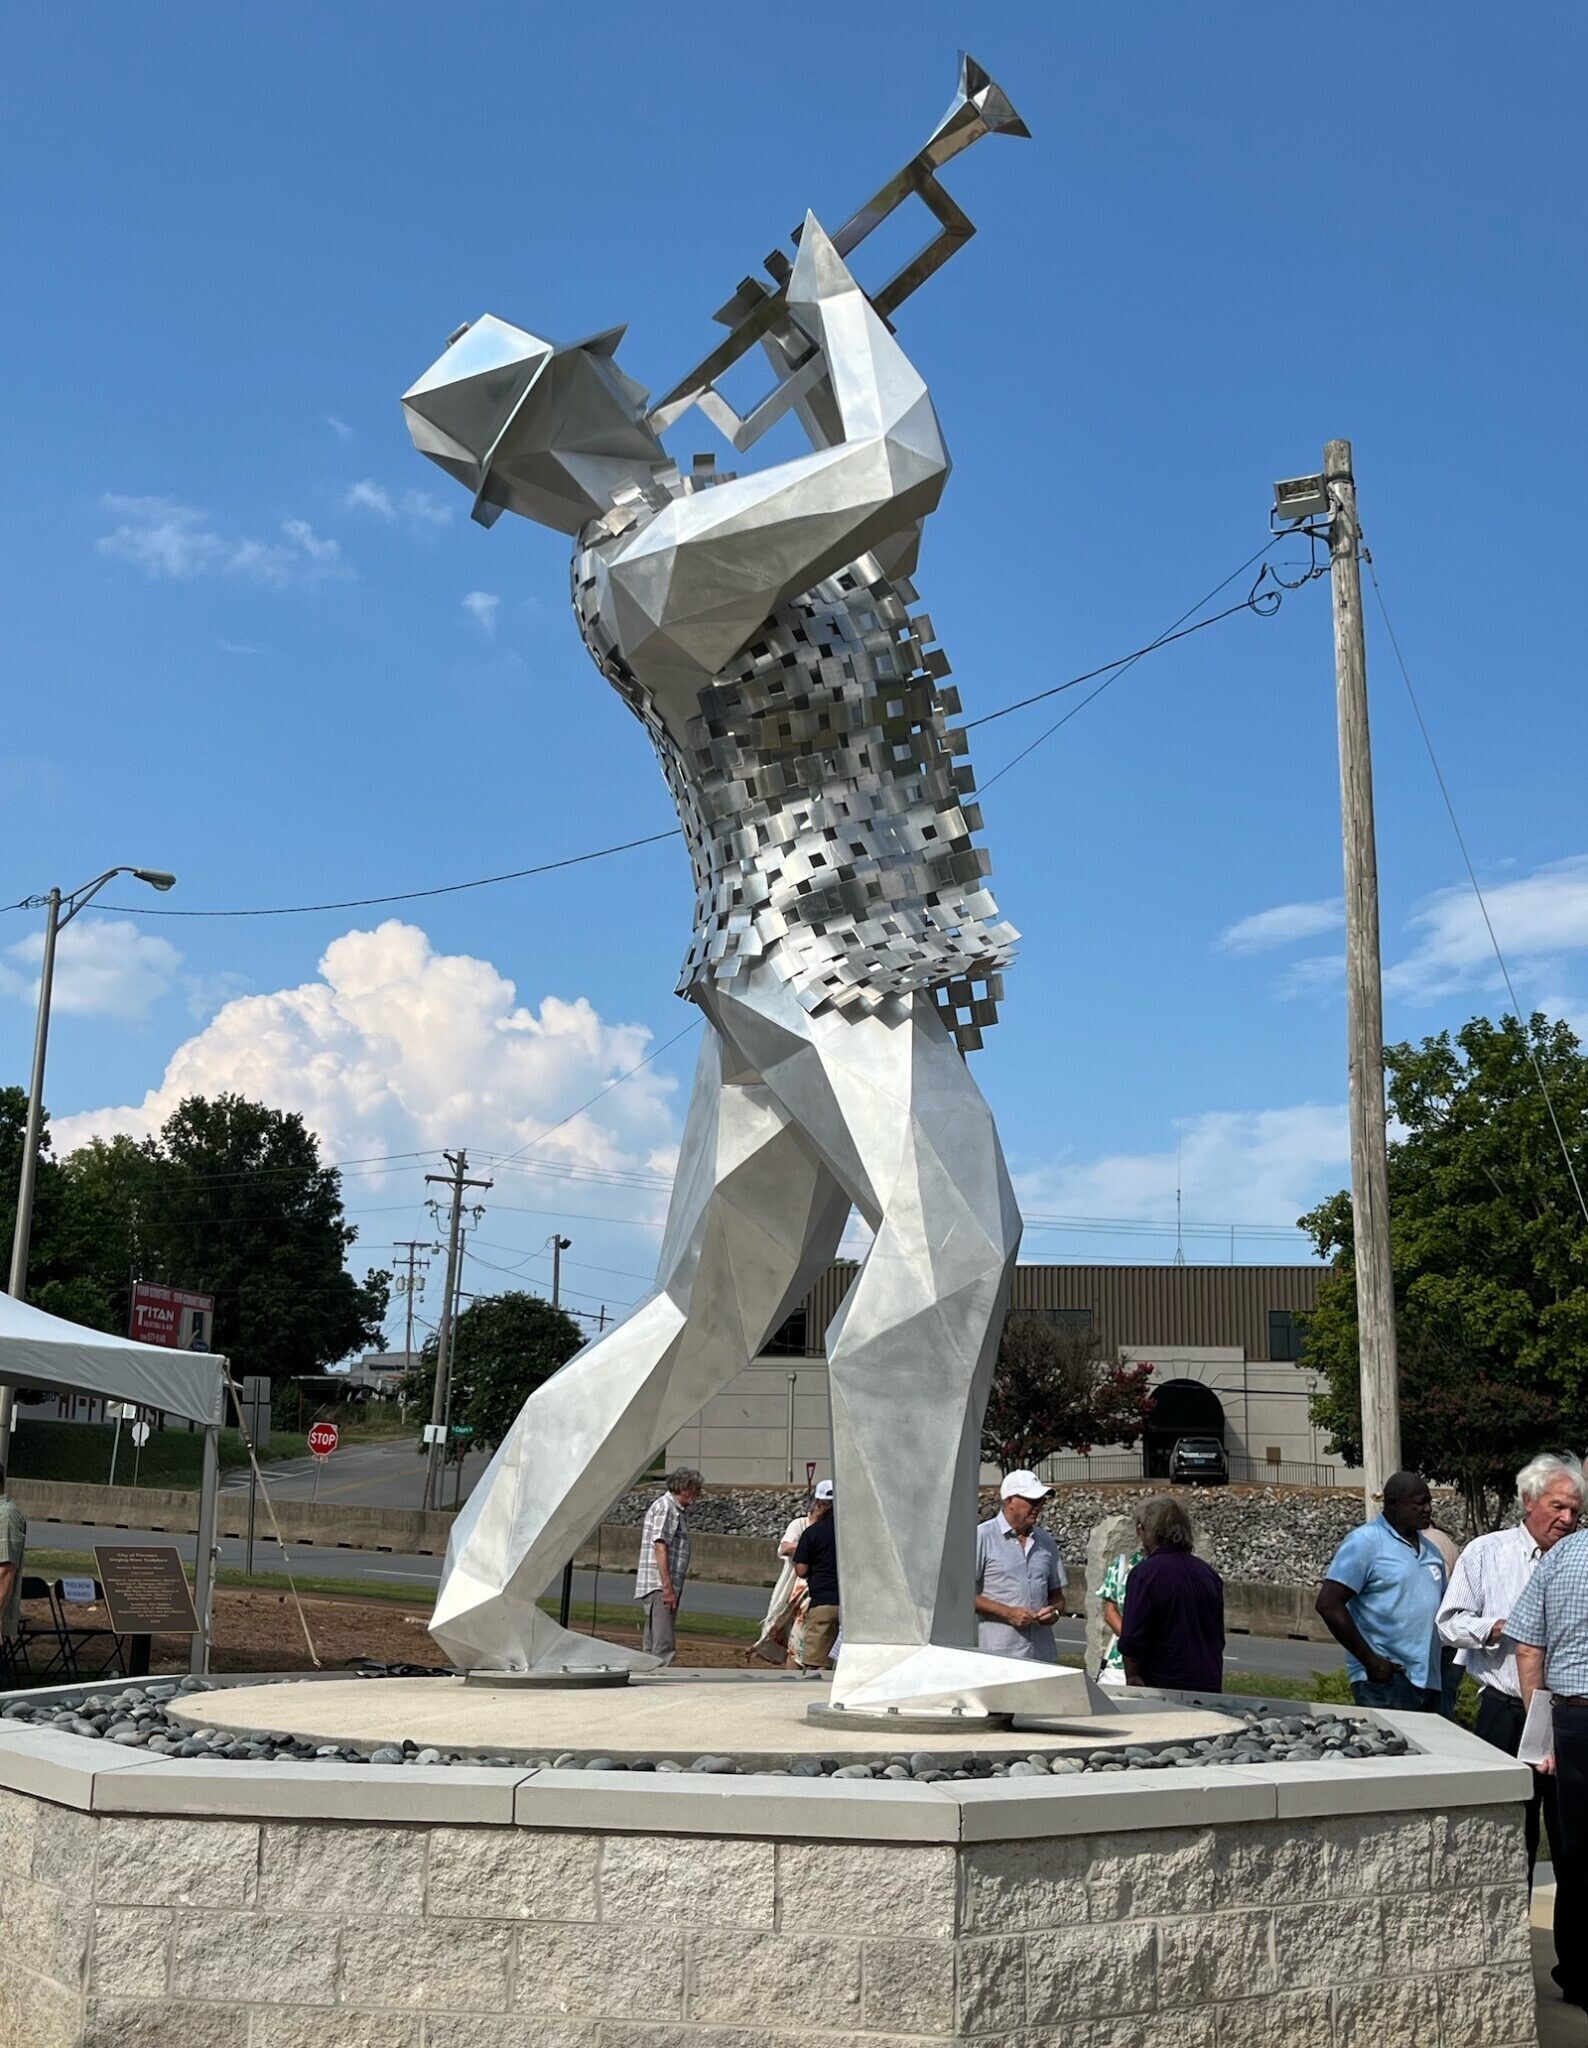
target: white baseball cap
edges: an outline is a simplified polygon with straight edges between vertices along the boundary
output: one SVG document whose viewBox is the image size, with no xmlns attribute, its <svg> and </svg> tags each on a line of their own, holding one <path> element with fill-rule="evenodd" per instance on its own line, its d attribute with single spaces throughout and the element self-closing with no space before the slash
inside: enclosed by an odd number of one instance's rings
<svg viewBox="0 0 1588 2048">
<path fill-rule="evenodd" d="M 1013 1497 L 1031 1500 L 1044 1499 L 1053 1490 L 1040 1481 L 1033 1471 L 1022 1469 L 1008 1473 L 1003 1479 L 1000 1486 L 1000 1498 L 1006 1500 Z"/>
<path fill-rule="evenodd" d="M 829 1478 L 816 1482 L 814 1490 L 814 1499 L 822 1501 L 832 1501 L 834 1497 L 834 1483 Z"/>
</svg>

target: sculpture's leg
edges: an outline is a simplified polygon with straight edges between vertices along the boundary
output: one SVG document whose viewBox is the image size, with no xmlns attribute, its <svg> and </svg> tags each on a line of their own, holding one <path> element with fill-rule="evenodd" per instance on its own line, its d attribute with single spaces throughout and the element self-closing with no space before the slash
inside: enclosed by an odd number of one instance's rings
<svg viewBox="0 0 1588 2048">
<path fill-rule="evenodd" d="M 847 1705 L 944 1702 L 989 1710 L 1019 1701 L 1025 1711 L 1084 1711 L 1085 1689 L 1071 1672 L 984 1655 L 975 1649 L 973 1586 L 980 1431 L 1020 1235 L 1020 1218 L 991 1114 L 931 1000 L 923 995 L 888 1016 L 807 1015 L 786 987 L 759 973 L 732 994 L 714 992 L 705 999 L 712 1013 L 782 1101 L 875 1231 L 874 1244 L 828 1335 L 844 1644 L 832 1697 Z"/>
<path fill-rule="evenodd" d="M 708 1026 L 697 1071 L 658 1269 L 657 1290 L 622 1323 L 583 1349 L 529 1398 L 454 1525 L 431 1631 L 452 1660 L 467 1667 L 653 1665 L 654 1659 L 563 1630 L 537 1607 L 549 1581 L 664 1442 L 745 1366 L 834 1256 L 850 1202 L 796 1132 L 786 1109 Z"/>
</svg>

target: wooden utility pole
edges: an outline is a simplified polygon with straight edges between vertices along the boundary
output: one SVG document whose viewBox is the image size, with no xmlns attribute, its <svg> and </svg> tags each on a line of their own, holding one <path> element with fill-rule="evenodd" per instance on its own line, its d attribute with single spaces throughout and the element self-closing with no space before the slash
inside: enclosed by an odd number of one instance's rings
<svg viewBox="0 0 1588 2048">
<path fill-rule="evenodd" d="M 423 1505 L 426 1510 L 440 1505 L 438 1482 L 444 1443 L 443 1426 L 450 1388 L 450 1366 L 458 1272 L 463 1192 L 469 1188 L 490 1189 L 492 1181 L 467 1179 L 467 1154 L 462 1151 L 442 1154 L 452 1170 L 447 1174 L 426 1174 L 426 1182 L 439 1182 L 451 1189 L 448 1249 L 441 1317 L 438 1332 L 437 1365 L 432 1404 L 432 1438 L 429 1445 Z"/>
<path fill-rule="evenodd" d="M 1347 939 L 1347 1004 L 1353 1223 L 1366 1507 L 1370 1515 L 1381 1510 L 1384 1481 L 1400 1466 L 1400 1426 L 1394 1293 L 1390 1243 L 1378 889 L 1363 617 L 1359 567 L 1360 535 L 1350 441 L 1335 440 L 1325 444 L 1324 473 L 1330 504 L 1330 533 Z"/>
<path fill-rule="evenodd" d="M 400 1254 L 406 1254 L 406 1273 L 397 1277 L 397 1290 L 404 1295 L 406 1308 L 405 1331 L 405 1373 L 413 1370 L 413 1338 L 416 1295 L 423 1290 L 425 1273 L 428 1269 L 431 1256 L 439 1247 L 419 1241 L 399 1241 L 392 1248 Z"/>
</svg>

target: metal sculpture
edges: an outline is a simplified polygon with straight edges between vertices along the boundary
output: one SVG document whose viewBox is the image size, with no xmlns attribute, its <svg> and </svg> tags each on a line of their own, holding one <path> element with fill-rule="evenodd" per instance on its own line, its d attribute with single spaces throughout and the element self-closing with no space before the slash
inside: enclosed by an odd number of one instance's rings
<svg viewBox="0 0 1588 2048">
<path fill-rule="evenodd" d="M 956 694 L 909 580 L 924 520 L 937 505 L 950 467 L 929 393 L 884 319 L 971 231 L 934 176 L 948 158 L 986 132 L 1026 133 L 996 85 L 963 59 L 959 94 L 927 147 L 832 239 L 808 214 L 793 261 L 768 259 L 776 289 L 748 281 L 719 316 L 734 331 L 654 409 L 614 360 L 621 328 L 563 348 L 489 316 L 464 329 L 403 399 L 415 445 L 470 488 L 483 524 L 509 509 L 574 536 L 573 607 L 588 650 L 647 730 L 678 808 L 695 873 L 696 930 L 678 987 L 708 1018 L 653 1295 L 532 1395 L 455 1524 L 431 1632 L 460 1665 L 560 1671 L 640 1658 L 559 1628 L 536 1604 L 547 1583 L 654 1451 L 747 1364 L 833 1256 L 852 1205 L 875 1239 L 827 1341 L 845 1633 L 832 1699 L 850 1709 L 1062 1710 L 1085 1697 L 1078 1676 L 981 1655 L 973 1646 L 972 1583 L 980 1427 L 1021 1226 L 992 1118 L 962 1059 L 993 1020 L 1015 938 L 990 896 Z M 680 472 L 657 435 L 695 402 L 743 447 L 792 408 L 813 451 L 748 477 L 720 476 L 707 458 Z M 927 197 L 945 232 L 870 301 L 843 259 L 912 190 Z M 715 389 L 723 370 L 759 341 L 779 377 L 772 396 L 741 419 Z"/>
</svg>

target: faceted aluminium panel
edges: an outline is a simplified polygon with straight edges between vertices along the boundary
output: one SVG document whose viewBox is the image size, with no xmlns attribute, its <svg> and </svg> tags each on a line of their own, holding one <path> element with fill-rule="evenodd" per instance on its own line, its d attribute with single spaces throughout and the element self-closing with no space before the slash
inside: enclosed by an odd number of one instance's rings
<svg viewBox="0 0 1588 2048">
<path fill-rule="evenodd" d="M 551 1577 L 665 1439 L 744 1366 L 833 1254 L 852 1205 L 875 1240 L 829 1338 L 844 1635 L 833 1699 L 853 1708 L 905 1703 L 1071 1710 L 1085 1701 L 1077 1675 L 981 1655 L 974 1647 L 972 1568 L 980 1426 L 1021 1228 L 996 1130 L 963 1059 L 994 1020 L 1016 935 L 992 901 L 956 693 L 907 573 L 950 468 L 928 387 L 818 221 L 808 215 L 776 294 L 750 281 L 724 311 L 736 333 L 654 413 L 614 360 L 619 330 L 563 349 L 495 319 L 465 329 L 404 399 L 415 444 L 472 490 L 486 524 L 505 508 L 575 535 L 572 602 L 587 649 L 646 729 L 678 809 L 695 874 L 695 930 L 678 989 L 709 1018 L 654 1294 L 532 1396 L 455 1525 L 432 1631 L 455 1662 L 515 1668 L 610 1663 L 624 1653 L 558 1629 L 535 1606 Z M 750 335 L 761 340 L 786 400 L 811 438 L 813 451 L 749 476 L 723 475 L 704 457 L 682 472 L 656 437 L 655 420 L 716 398 L 713 381 Z M 966 60 L 959 95 L 927 148 L 842 231 L 848 250 L 910 190 L 926 195 L 952 246 L 971 231 L 932 173 L 979 134 L 1024 132 L 999 90 Z M 951 252 L 941 237 L 885 289 L 892 309 Z"/>
</svg>

